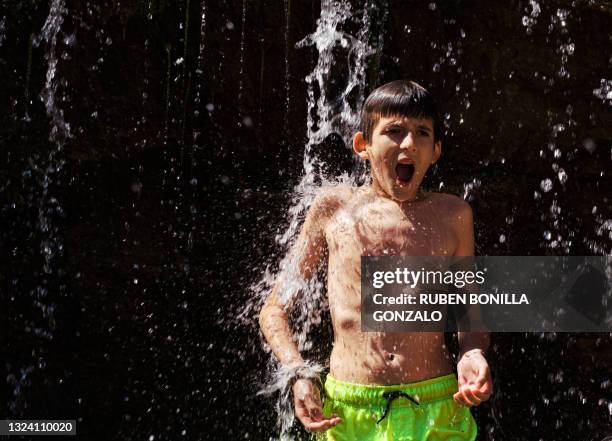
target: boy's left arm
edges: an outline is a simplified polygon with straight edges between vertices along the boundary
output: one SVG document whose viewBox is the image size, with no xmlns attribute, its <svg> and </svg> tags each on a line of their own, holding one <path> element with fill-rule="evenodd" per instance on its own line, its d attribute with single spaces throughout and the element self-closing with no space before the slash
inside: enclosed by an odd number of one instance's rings
<svg viewBox="0 0 612 441">
<path fill-rule="evenodd" d="M 459 332 L 458 337 L 460 348 L 460 359 L 457 366 L 458 375 L 459 391 L 454 395 L 454 399 L 460 404 L 468 406 L 477 405 L 484 401 L 488 400 L 493 390 L 493 385 L 489 366 L 484 353 L 489 348 L 490 337 L 488 332 Z M 458 240 L 458 245 L 454 256 L 474 256 L 474 240 L 473 217 L 471 208 L 467 202 L 462 202 L 454 223 Z"/>
</svg>

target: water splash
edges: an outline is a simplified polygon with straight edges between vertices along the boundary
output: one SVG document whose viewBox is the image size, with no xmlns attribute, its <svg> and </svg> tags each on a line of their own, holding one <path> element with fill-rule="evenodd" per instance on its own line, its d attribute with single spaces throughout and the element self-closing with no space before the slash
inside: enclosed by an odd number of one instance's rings
<svg viewBox="0 0 612 441">
<path fill-rule="evenodd" d="M 531 10 L 529 8 L 525 8 L 525 12 L 528 14 L 522 17 L 522 23 L 525 28 L 527 34 L 529 35 L 533 32 L 533 27 L 537 24 L 537 20 L 541 12 L 541 8 L 539 4 L 536 0 L 530 0 L 529 2 Z"/>
<path fill-rule="evenodd" d="M 607 80 L 602 78 L 600 82 L 600 87 L 593 90 L 593 95 L 601 99 L 605 103 L 612 106 L 612 80 Z"/>
<path fill-rule="evenodd" d="M 242 120 L 243 106 L 244 72 L 244 54 L 245 46 L 246 28 L 247 6 L 247 0 L 243 0 L 242 7 L 241 30 L 240 44 L 239 73 L 238 101 L 238 105 L 239 125 L 243 124 Z"/>
<path fill-rule="evenodd" d="M 60 81 L 57 74 L 60 35 L 64 18 L 68 13 L 64 0 L 51 0 L 48 16 L 39 35 L 32 42 L 36 47 L 44 42 L 46 48 L 45 57 L 47 64 L 46 79 L 44 87 L 40 94 L 40 98 L 44 105 L 51 127 L 48 139 L 52 146 L 46 158 L 34 157 L 30 159 L 30 170 L 23 172 L 37 176 L 39 190 L 37 211 L 38 215 L 37 229 L 40 237 L 39 251 L 42 258 L 42 276 L 37 287 L 30 292 L 34 306 L 40 310 L 43 319 L 42 326 L 27 326 L 26 331 L 30 332 L 43 343 L 53 339 L 56 327 L 55 312 L 57 306 L 51 298 L 65 295 L 65 284 L 54 282 L 60 277 L 58 260 L 64 255 L 64 243 L 60 232 L 59 219 L 66 217 L 60 199 L 60 190 L 63 183 L 63 171 L 66 161 L 63 151 L 66 143 L 71 137 L 70 126 L 65 120 L 63 110 L 57 106 L 57 98 Z M 14 374 L 9 375 L 14 388 L 13 393 L 14 398 L 8 405 L 13 412 L 20 412 L 21 395 L 24 388 L 30 384 L 28 376 L 37 369 L 41 370 L 46 367 L 46 362 L 40 353 L 45 351 L 34 348 L 32 354 L 37 358 L 35 366 L 21 367 L 19 379 Z M 63 42 L 67 45 L 75 40 L 72 36 Z"/>
<path fill-rule="evenodd" d="M 200 117 L 201 113 L 204 79 L 205 58 L 206 44 L 206 0 L 201 0 L 200 11 L 200 38 L 197 62 L 195 73 L 196 74 L 194 104 L 194 111 L 193 116 L 195 121 Z M 198 182 L 194 175 L 197 164 L 195 152 L 199 151 L 201 147 L 200 144 L 201 132 L 195 123 L 192 132 L 192 147 L 190 156 L 191 158 L 189 172 L 189 182 L 193 187 L 197 186 Z M 193 243 L 193 233 L 189 233 L 188 243 L 191 247 Z M 191 209 L 192 216 L 195 216 L 195 206 Z"/>
<path fill-rule="evenodd" d="M 58 38 L 64 17 L 67 13 L 63 0 L 52 0 L 49 14 L 36 45 L 45 40 L 47 47 L 45 58 L 48 64 L 45 86 L 40 96 L 45 105 L 46 113 L 51 119 L 51 128 L 49 139 L 56 147 L 50 151 L 47 164 L 32 164 L 33 169 L 40 174 L 41 195 L 39 207 L 38 228 L 44 238 L 41 243 L 40 249 L 44 260 L 43 270 L 45 274 L 52 274 L 54 267 L 54 259 L 57 255 L 62 253 L 63 245 L 59 233 L 58 226 L 53 225 L 52 213 L 62 213 L 63 210 L 58 200 L 52 193 L 52 186 L 60 183 L 61 178 L 60 174 L 67 160 L 61 156 L 65 143 L 71 136 L 69 124 L 65 121 L 63 111 L 56 105 L 56 97 L 59 81 L 56 76 L 58 63 L 57 48 Z M 37 289 L 37 296 L 38 302 L 42 302 L 42 297 L 46 297 L 47 289 L 43 286 Z"/>
<path fill-rule="evenodd" d="M 571 238 L 573 234 L 567 221 L 562 214 L 564 211 L 560 204 L 560 195 L 571 176 L 566 170 L 572 170 L 568 165 L 563 164 L 572 158 L 558 146 L 559 141 L 577 124 L 572 115 L 574 110 L 572 104 L 568 104 L 563 112 L 556 112 L 549 110 L 547 116 L 547 124 L 550 129 L 547 147 L 540 150 L 540 158 L 547 161 L 550 154 L 553 160 L 551 164 L 552 174 L 540 178 L 539 189 L 534 192 L 534 199 L 540 203 L 550 203 L 548 212 L 543 218 L 543 237 L 547 239 L 541 243 L 544 247 L 553 250 L 560 250 L 566 254 L 570 253 L 572 242 Z M 556 83 L 560 83 L 571 78 L 571 73 L 568 67 L 569 60 L 574 54 L 576 47 L 568 33 L 568 23 L 572 13 L 569 9 L 558 8 L 551 11 L 548 29 L 547 43 L 555 34 L 555 52 L 560 58 L 560 63 L 557 71 L 548 75 L 542 75 L 541 78 L 544 82 L 544 91 L 549 92 Z M 530 35 L 533 24 L 532 19 L 539 16 L 542 11 L 536 1 L 530 1 L 534 17 L 530 18 L 523 17 L 523 24 L 527 27 L 526 32 Z"/>
<path fill-rule="evenodd" d="M 351 5 L 345 1 L 328 1 L 322 2 L 321 15 L 317 22 L 317 29 L 298 43 L 296 47 L 301 48 L 315 46 L 319 55 L 316 68 L 305 78 L 308 88 L 308 118 L 307 127 L 308 143 L 305 157 L 309 156 L 309 147 L 322 142 L 331 133 L 339 133 L 347 143 L 359 123 L 358 112 L 365 98 L 362 92 L 353 105 L 349 101 L 349 96 L 357 86 L 363 92 L 365 77 L 365 62 L 367 57 L 376 52 L 368 45 L 367 37 L 371 23 L 368 8 L 365 8 L 361 29 L 356 37 L 341 31 L 339 27 L 351 17 Z M 335 50 L 346 53 L 349 60 L 346 86 L 336 95 L 330 94 L 328 89 L 332 81 L 332 66 L 337 58 L 334 54 Z M 316 118 L 311 117 L 316 113 Z"/>
<path fill-rule="evenodd" d="M 350 3 L 344 0 L 324 0 L 321 4 L 321 11 L 316 30 L 298 43 L 296 48 L 315 47 L 318 54 L 317 62 L 312 71 L 306 78 L 307 88 L 307 131 L 308 141 L 305 147 L 303 161 L 304 175 L 294 189 L 291 206 L 288 211 L 289 224 L 286 230 L 276 236 L 276 242 L 285 253 L 275 272 L 275 258 L 270 260 L 262 278 L 251 287 L 256 299 L 246 304 L 237 317 L 240 322 L 255 326 L 255 318 L 273 286 L 277 286 L 279 302 L 292 310 L 295 318 L 292 322 L 295 340 L 300 351 L 309 350 L 313 347 L 309 337 L 312 329 L 321 323 L 321 309 L 325 309 L 324 283 L 315 276 L 305 281 L 299 269 L 300 250 L 293 247 L 305 213 L 321 190 L 339 182 L 354 184 L 363 177 L 363 170 L 350 175 L 328 177 L 323 174 L 320 160 L 315 157 L 312 150 L 313 146 L 322 143 L 332 134 L 340 135 L 347 144 L 359 123 L 358 111 L 364 102 L 366 59 L 375 52 L 368 43 L 372 21 L 370 13 L 375 7 L 374 3 L 366 2 L 358 31 L 353 35 L 342 29 L 353 16 Z M 291 440 L 290 431 L 294 421 L 293 408 L 279 405 L 280 440 Z M 283 377 L 277 376 L 268 389 L 287 390 L 286 384 L 278 384 Z M 271 359 L 271 371 L 278 371 L 278 361 Z M 289 1 L 285 2 L 287 26 L 289 22 Z M 331 70 L 340 65 L 347 68 L 340 73 Z M 289 73 L 287 58 L 286 63 L 286 81 Z M 344 82 L 337 87 L 339 75 Z"/>
<path fill-rule="evenodd" d="M 471 182 L 465 183 L 464 184 L 464 190 L 463 199 L 467 201 L 471 201 L 471 192 L 481 187 L 482 183 L 480 179 L 474 178 Z"/>
<path fill-rule="evenodd" d="M 0 46 L 1 48 L 3 44 L 6 39 L 6 16 L 3 16 L 0 20 Z"/>
<path fill-rule="evenodd" d="M 285 135 L 285 139 L 288 139 L 289 135 L 289 120 L 291 104 L 290 96 L 291 90 L 291 77 L 289 57 L 290 47 L 290 31 L 291 9 L 291 0 L 284 0 L 285 16 L 285 46 L 284 50 L 285 62 L 285 108 L 283 124 L 283 130 Z"/>
<path fill-rule="evenodd" d="M 58 150 L 62 151 L 65 141 L 71 136 L 70 131 L 70 125 L 65 121 L 63 111 L 56 104 L 56 98 L 59 81 L 56 76 L 58 62 L 57 47 L 59 33 L 67 11 L 64 0 L 52 0 L 49 14 L 39 37 L 34 40 L 37 47 L 42 41 L 46 41 L 47 51 L 45 55 L 48 65 L 45 85 L 41 94 L 41 98 L 45 105 L 46 113 L 51 119 L 52 126 L 49 138 L 50 141 L 54 142 Z"/>
</svg>

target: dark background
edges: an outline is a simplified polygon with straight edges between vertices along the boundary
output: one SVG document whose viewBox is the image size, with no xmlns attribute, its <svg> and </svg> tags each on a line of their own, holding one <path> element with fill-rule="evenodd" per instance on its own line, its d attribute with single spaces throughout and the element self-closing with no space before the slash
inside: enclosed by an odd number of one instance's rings
<svg viewBox="0 0 612 441">
<path fill-rule="evenodd" d="M 260 279 L 267 264 L 274 268 L 284 251 L 274 238 L 288 227 L 292 190 L 303 174 L 302 160 L 306 143 L 307 89 L 304 81 L 319 56 L 314 46 L 295 48 L 296 43 L 315 30 L 321 7 L 320 2 L 263 0 L 225 1 L 67 1 L 56 40 L 40 38 L 51 7 L 63 2 L 1 0 L 0 5 L 0 290 L 2 380 L 1 418 L 76 419 L 80 439 L 267 439 L 275 434 L 274 401 L 255 396 L 270 366 L 256 327 L 235 318 L 242 305 L 259 302 L 250 287 Z M 443 159 L 428 185 L 464 196 L 467 183 L 473 186 L 466 195 L 474 210 L 478 255 L 597 255 L 611 252 L 610 174 L 612 137 L 612 102 L 593 95 L 603 80 L 612 80 L 612 4 L 607 1 L 549 1 L 536 16 L 528 1 L 473 1 L 443 2 L 400 1 L 352 2 L 352 17 L 341 26 L 343 31 L 356 36 L 365 6 L 373 19 L 368 41 L 376 51 L 368 59 L 364 90 L 397 78 L 411 78 L 432 89 L 447 113 Z M 600 440 L 612 433 L 611 334 L 497 334 L 489 355 L 496 386 L 495 399 L 475 410 L 483 440 Z M 332 136 L 312 149 L 334 176 L 353 167 L 341 137 Z M 344 86 L 347 56 L 338 52 L 329 89 L 330 94 Z M 315 356 L 325 359 L 329 322 L 314 333 Z M 57 72 L 45 88 L 52 59 L 57 59 Z M 553 190 L 543 193 L 540 182 L 549 177 Z M 558 181 L 558 166 L 567 172 L 567 182 Z M 522 17 L 534 18 L 529 31 Z"/>
</svg>

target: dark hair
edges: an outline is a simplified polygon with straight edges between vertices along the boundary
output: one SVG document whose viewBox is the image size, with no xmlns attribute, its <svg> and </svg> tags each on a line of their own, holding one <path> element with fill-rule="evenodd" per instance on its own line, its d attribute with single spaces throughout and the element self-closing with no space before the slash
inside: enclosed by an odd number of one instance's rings
<svg viewBox="0 0 612 441">
<path fill-rule="evenodd" d="M 361 129 L 367 142 L 371 142 L 374 129 L 380 118 L 394 115 L 419 118 L 429 118 L 433 119 L 434 141 L 440 141 L 443 135 L 441 122 L 435 106 L 433 97 L 429 91 L 415 82 L 406 80 L 396 80 L 383 85 L 374 90 L 365 101 L 361 114 Z"/>
</svg>

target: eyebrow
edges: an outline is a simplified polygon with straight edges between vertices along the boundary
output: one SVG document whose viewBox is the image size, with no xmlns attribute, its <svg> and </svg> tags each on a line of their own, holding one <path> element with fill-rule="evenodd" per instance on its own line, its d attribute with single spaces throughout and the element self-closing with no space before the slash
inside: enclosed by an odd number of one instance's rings
<svg viewBox="0 0 612 441">
<path fill-rule="evenodd" d="M 395 120 L 384 124 L 383 129 L 384 129 L 395 126 L 403 126 L 403 122 L 400 120 Z M 417 124 L 416 128 L 421 130 L 425 130 L 428 132 L 432 132 L 432 129 L 428 126 L 424 124 Z"/>
<path fill-rule="evenodd" d="M 432 129 L 425 125 L 421 124 L 419 124 L 418 126 L 417 124 L 417 129 L 420 129 L 425 130 L 429 132 L 431 132 Z"/>
</svg>

